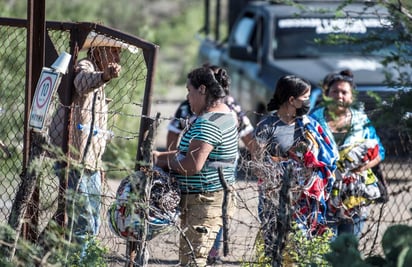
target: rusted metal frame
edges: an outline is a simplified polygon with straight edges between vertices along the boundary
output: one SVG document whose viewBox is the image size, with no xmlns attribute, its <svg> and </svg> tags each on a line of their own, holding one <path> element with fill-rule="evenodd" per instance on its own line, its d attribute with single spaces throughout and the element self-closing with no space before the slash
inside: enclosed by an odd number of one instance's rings
<svg viewBox="0 0 412 267">
<path fill-rule="evenodd" d="M 156 123 L 149 118 L 151 108 L 153 89 L 154 76 L 159 46 L 153 44 L 143 50 L 143 53 L 147 68 L 147 74 L 142 111 L 142 117 L 140 125 L 138 145 L 136 156 L 136 161 L 135 170 L 139 170 L 142 165 L 142 163 L 147 165 L 151 163 L 151 158 L 144 158 L 143 155 L 148 154 L 142 151 L 144 142 L 153 123 Z M 126 254 L 130 260 L 126 264 L 126 266 L 141 266 L 144 264 L 146 252 L 145 240 L 140 240 L 140 242 L 127 242 Z M 140 194 L 141 196 L 145 194 L 147 185 L 147 181 L 140 181 Z M 146 226 L 142 231 L 146 232 Z M 151 152 L 148 156 L 151 157 Z"/>
<path fill-rule="evenodd" d="M 149 117 L 151 109 L 153 85 L 156 61 L 158 53 L 158 46 L 137 37 L 119 32 L 116 30 L 99 24 L 89 23 L 80 23 L 76 25 L 78 30 L 77 34 L 77 38 L 72 38 L 71 47 L 81 47 L 89 32 L 93 30 L 100 33 L 107 34 L 114 38 L 116 38 L 140 48 L 142 51 L 147 67 L 147 75 L 142 109 L 138 145 L 136 153 L 136 163 L 135 170 L 138 170 L 142 164 L 142 160 L 148 162 L 148 159 L 143 158 L 142 144 L 143 144 L 145 135 L 153 122 Z M 138 246 L 137 242 L 128 242 L 127 247 L 127 254 L 129 258 L 128 264 L 131 266 L 139 266 L 139 264 L 144 260 L 140 257 L 136 260 L 136 255 L 143 255 L 145 254 L 142 242 Z M 58 24 L 54 26 L 66 27 L 69 25 Z M 60 218 L 60 224 L 64 218 Z M 76 39 L 79 43 L 74 43 Z M 51 22 L 48 26 L 52 26 Z M 73 60 L 77 60 L 75 56 Z"/>
<path fill-rule="evenodd" d="M 107 34 L 114 38 L 116 38 L 140 48 L 142 51 L 147 67 L 147 74 L 141 115 L 142 117 L 140 125 L 138 145 L 136 153 L 136 161 L 135 170 L 139 170 L 142 164 L 148 164 L 150 160 L 143 158 L 143 146 L 144 138 L 149 130 L 153 121 L 149 118 L 151 109 L 153 89 L 154 76 L 158 51 L 158 46 L 137 37 L 119 32 L 116 30 L 99 24 L 89 23 L 81 23 L 78 25 L 79 33 L 79 43 L 83 44 L 88 33 L 93 30 L 100 33 Z M 140 266 L 144 261 L 145 249 L 144 242 L 127 242 L 127 254 L 129 259 L 126 264 L 129 266 Z M 144 190 L 147 181 L 142 181 L 140 188 Z"/>
<path fill-rule="evenodd" d="M 158 48 L 158 46 L 152 43 L 138 37 L 125 33 L 120 32 L 113 28 L 94 23 L 84 22 L 75 23 L 71 22 L 45 21 L 47 30 L 54 30 L 71 31 L 77 28 L 79 29 L 79 33 L 78 40 L 80 41 L 84 38 L 85 39 L 88 33 L 93 30 L 106 34 L 108 34 L 113 37 L 126 42 L 132 45 L 134 45 L 142 50 L 144 54 L 151 53 L 153 50 Z M 11 18 L 4 18 L 0 17 L 0 25 L 19 27 L 27 28 L 27 20 L 23 19 Z M 82 42 L 78 42 L 80 48 L 82 43 Z"/>
<path fill-rule="evenodd" d="M 28 188 L 26 188 L 28 194 L 32 191 L 31 197 L 27 196 L 29 201 L 25 212 L 25 216 L 30 222 L 22 224 L 22 232 L 24 237 L 29 240 L 36 241 L 38 234 L 37 226 L 39 221 L 39 213 L 38 209 L 39 203 L 39 189 L 37 186 L 37 178 L 35 173 L 28 173 L 27 169 L 30 163 L 30 158 L 38 156 L 38 151 L 39 147 L 34 148 L 40 144 L 32 143 L 37 140 L 29 128 L 29 118 L 34 91 L 42 69 L 44 65 L 45 31 L 45 0 L 34 1 L 28 0 L 27 18 L 28 17 L 27 23 L 26 78 L 26 86 L 25 109 L 24 123 L 23 160 L 23 169 L 21 177 L 32 181 L 27 181 Z"/>
<path fill-rule="evenodd" d="M 74 24 L 70 23 L 63 23 L 59 24 L 53 23 L 48 23 L 47 26 L 55 30 L 69 30 L 70 34 L 70 50 L 69 52 L 72 56 L 69 63 L 68 69 L 68 73 L 62 77 L 61 83 L 57 92 L 61 103 L 65 107 L 71 106 L 72 100 L 72 82 L 74 78 L 74 62 L 76 61 L 79 49 L 78 44 L 79 33 Z M 59 168 L 66 170 L 59 173 L 59 181 L 58 204 L 57 210 L 53 218 L 54 220 L 59 226 L 64 227 L 67 220 L 66 207 L 66 193 L 68 185 L 68 165 L 66 165 L 71 163 L 64 160 L 59 162 Z M 68 159 L 68 151 L 69 153 L 68 145 L 70 142 L 70 136 L 71 136 L 69 124 L 70 116 L 70 111 L 65 108 L 61 124 L 62 123 L 64 125 L 64 129 L 62 132 L 62 142 L 61 146 L 62 151 Z"/>
<path fill-rule="evenodd" d="M 45 26 L 45 0 L 37 1 L 28 0 L 27 20 L 14 20 L 22 27 L 26 26 L 27 34 L 26 63 L 25 108 L 24 112 L 23 153 L 21 178 L 22 180 L 15 199 L 13 203 L 11 214 L 8 221 L 9 225 L 16 230 L 16 235 L 13 242 L 18 242 L 21 234 L 25 238 L 33 241 L 37 239 L 38 231 L 37 227 L 38 223 L 39 190 L 37 186 L 37 178 L 34 172 L 28 172 L 28 168 L 31 160 L 36 157 L 40 157 L 41 151 L 40 145 L 41 139 L 30 130 L 29 123 L 29 118 L 34 91 L 42 69 L 44 64 Z M 16 245 L 7 252 L 10 258 L 14 257 Z M 23 217 L 27 218 L 30 223 L 23 223 Z M 2 20 L 2 22 L 13 22 L 10 20 Z"/>
<path fill-rule="evenodd" d="M 140 125 L 140 131 L 136 156 L 136 164 L 135 169 L 138 170 L 142 164 L 143 159 L 142 146 L 145 134 L 150 128 L 152 121 L 149 117 L 151 108 L 153 83 L 157 57 L 158 53 L 158 46 L 142 39 L 128 34 L 122 33 L 114 29 L 99 24 L 83 22 L 84 23 L 76 23 L 48 21 L 46 23 L 47 29 L 62 30 L 71 30 L 71 49 L 70 53 L 74 55 L 71 60 L 69 67 L 69 71 L 62 83 L 59 89 L 59 93 L 61 100 L 65 105 L 71 103 L 71 91 L 69 90 L 73 76 L 73 63 L 77 57 L 78 47 L 81 47 L 88 33 L 92 30 L 109 35 L 122 40 L 141 49 L 147 66 L 147 74 L 142 112 L 142 119 Z M 0 18 L 0 25 L 7 25 L 19 27 L 30 27 L 26 24 L 26 20 L 18 19 L 14 19 Z M 64 208 L 63 200 L 61 200 L 61 205 L 55 218 L 59 224 L 63 224 L 65 220 L 64 215 Z M 128 242 L 128 247 L 132 249 L 129 251 L 135 253 L 136 246 L 136 242 Z M 32 95 L 27 101 L 26 106 L 31 106 Z M 60 192 L 59 198 L 64 199 L 64 192 Z M 66 179 L 61 181 L 63 186 L 67 183 Z M 134 264 L 134 257 L 130 257 L 130 262 Z M 63 151 L 67 151 L 67 147 L 62 147 Z M 72 31 L 77 28 L 78 31 Z"/>
</svg>

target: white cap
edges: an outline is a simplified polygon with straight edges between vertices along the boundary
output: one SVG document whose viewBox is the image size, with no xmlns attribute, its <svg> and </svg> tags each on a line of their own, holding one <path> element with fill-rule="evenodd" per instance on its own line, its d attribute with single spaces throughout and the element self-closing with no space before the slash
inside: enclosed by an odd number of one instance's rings
<svg viewBox="0 0 412 267">
<path fill-rule="evenodd" d="M 104 35 L 98 34 L 92 31 L 93 32 L 90 32 L 85 41 L 83 45 L 82 50 L 87 49 L 91 47 L 119 47 L 124 49 L 128 49 L 131 53 L 135 53 L 139 52 L 137 47 L 109 37 Z"/>
</svg>

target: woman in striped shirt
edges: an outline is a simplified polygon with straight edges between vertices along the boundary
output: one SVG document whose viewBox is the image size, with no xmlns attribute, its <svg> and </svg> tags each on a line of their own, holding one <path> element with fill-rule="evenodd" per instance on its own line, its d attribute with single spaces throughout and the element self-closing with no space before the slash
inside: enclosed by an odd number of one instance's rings
<svg viewBox="0 0 412 267">
<path fill-rule="evenodd" d="M 220 69 L 213 71 L 208 67 L 201 67 L 189 72 L 186 86 L 188 91 L 187 98 L 190 104 L 192 111 L 197 117 L 187 128 L 182 136 L 177 150 L 164 152 L 153 151 L 155 165 L 170 171 L 177 178 L 181 194 L 181 229 L 188 229 L 180 239 L 179 259 L 182 267 L 194 262 L 199 266 L 206 266 L 208 253 L 212 246 L 219 230 L 222 225 L 222 205 L 224 197 L 224 187 L 233 185 L 235 181 L 235 168 L 238 155 L 238 140 L 237 121 L 230 109 L 223 101 L 230 83 L 229 77 L 225 69 Z M 233 209 L 231 204 L 228 209 Z"/>
</svg>

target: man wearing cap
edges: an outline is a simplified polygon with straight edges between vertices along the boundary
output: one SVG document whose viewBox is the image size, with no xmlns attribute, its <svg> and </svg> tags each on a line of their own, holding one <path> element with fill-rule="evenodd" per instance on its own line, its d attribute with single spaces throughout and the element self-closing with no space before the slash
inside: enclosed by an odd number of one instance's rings
<svg viewBox="0 0 412 267">
<path fill-rule="evenodd" d="M 102 172 L 101 158 L 106 147 L 107 135 L 101 134 L 107 131 L 108 103 L 105 93 L 105 84 L 118 77 L 121 69 L 119 64 L 121 48 L 104 41 L 94 42 L 96 37 L 91 42 L 87 39 L 83 48 L 87 48 L 87 58 L 81 59 L 75 67 L 74 89 L 70 123 L 70 135 L 72 139 L 70 143 L 69 152 L 71 166 L 69 174 L 68 190 L 69 194 L 68 208 L 69 228 L 73 233 L 75 241 L 82 245 L 82 257 L 86 252 L 88 241 L 98 234 L 100 225 L 100 213 Z"/>
</svg>

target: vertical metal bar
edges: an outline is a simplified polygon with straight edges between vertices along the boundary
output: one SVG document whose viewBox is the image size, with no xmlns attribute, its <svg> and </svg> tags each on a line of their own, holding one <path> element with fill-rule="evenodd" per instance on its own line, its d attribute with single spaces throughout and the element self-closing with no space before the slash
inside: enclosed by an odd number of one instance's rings
<svg viewBox="0 0 412 267">
<path fill-rule="evenodd" d="M 27 14 L 28 18 L 27 23 L 27 35 L 26 66 L 26 94 L 25 99 L 24 138 L 23 163 L 24 172 L 28 164 L 30 144 L 30 133 L 28 123 L 32 100 L 37 82 L 40 76 L 41 71 L 44 64 L 44 47 L 45 25 L 45 0 L 28 0 L 28 10 Z"/>
<path fill-rule="evenodd" d="M 29 118 L 34 91 L 42 69 L 44 65 L 45 24 L 45 0 L 28 0 L 27 18 L 27 48 L 26 53 L 27 57 L 26 64 L 26 87 L 25 106 L 23 156 L 23 162 L 22 179 L 27 179 L 27 169 L 29 162 L 32 137 L 29 125 Z M 33 192 L 31 200 L 26 211 L 26 218 L 30 218 L 31 222 L 30 224 L 25 223 L 23 226 L 23 235 L 30 240 L 35 240 L 37 237 L 37 232 L 35 228 L 38 223 L 38 214 L 39 192 L 37 186 Z"/>
<path fill-rule="evenodd" d="M 147 69 L 147 77 L 143 101 L 142 113 L 142 117 L 140 125 L 138 145 L 137 149 L 136 158 L 136 163 L 135 170 L 139 170 L 142 165 L 142 161 L 146 159 L 142 158 L 144 154 L 142 150 L 143 148 L 143 144 L 150 128 L 150 124 L 154 121 L 149 118 L 151 109 L 152 97 L 153 92 L 152 92 L 154 77 L 156 63 L 158 52 L 158 46 L 153 46 L 152 49 L 147 49 L 143 51 L 146 63 Z M 130 261 L 126 262 L 126 266 L 143 266 L 144 259 L 145 253 L 145 240 L 142 240 L 138 242 L 131 241 L 127 242 L 126 253 Z M 145 181 L 141 181 L 140 186 L 145 189 Z M 144 164 L 148 165 L 150 162 L 147 158 Z"/>
<path fill-rule="evenodd" d="M 215 39 L 216 41 L 220 41 L 220 27 L 221 7 L 221 2 L 220 0 L 216 0 L 215 15 L 215 24 L 214 28 L 215 32 Z"/>
<path fill-rule="evenodd" d="M 222 167 L 218 167 L 218 172 L 220 181 L 224 190 L 224 193 L 222 207 L 222 213 L 223 227 L 222 225 L 223 233 L 223 255 L 226 256 L 229 254 L 229 226 L 228 205 L 229 199 L 231 192 L 230 186 L 228 185 L 226 180 L 225 179 L 223 169 Z"/>
<path fill-rule="evenodd" d="M 138 169 L 140 165 L 139 163 L 143 158 L 141 148 L 145 137 L 144 134 L 149 130 L 152 120 L 147 116 L 150 116 L 151 107 L 152 99 L 153 92 L 152 91 L 154 79 L 155 67 L 158 51 L 158 46 L 156 46 L 150 51 L 144 51 L 144 57 L 146 62 L 147 68 L 147 79 L 145 87 L 145 91 L 143 100 L 142 115 L 142 120 L 140 126 L 140 133 L 138 143 L 138 148 L 136 158 L 137 161 L 136 170 Z"/>
<path fill-rule="evenodd" d="M 204 14 L 204 28 L 205 36 L 208 36 L 210 31 L 210 0 L 205 0 L 204 5 L 205 5 L 204 8 L 205 13 Z"/>
<path fill-rule="evenodd" d="M 72 56 L 68 68 L 68 73 L 62 77 L 62 80 L 58 92 L 59 98 L 63 106 L 67 107 L 71 105 L 72 101 L 72 82 L 74 78 L 74 63 L 77 59 L 79 48 L 78 40 L 79 38 L 79 34 L 78 29 L 73 29 L 73 27 L 70 31 L 70 50 L 69 52 Z M 59 226 L 64 227 L 67 220 L 66 205 L 65 197 L 68 184 L 68 178 L 67 163 L 63 161 L 59 163 L 62 169 L 67 170 L 59 174 L 59 181 L 58 204 L 57 211 L 55 215 L 54 219 Z M 68 149 L 70 129 L 69 125 L 70 111 L 64 108 L 64 112 L 63 117 L 61 123 L 64 127 L 64 131 L 62 131 L 62 141 L 61 148 L 63 153 L 68 154 Z"/>
</svg>

